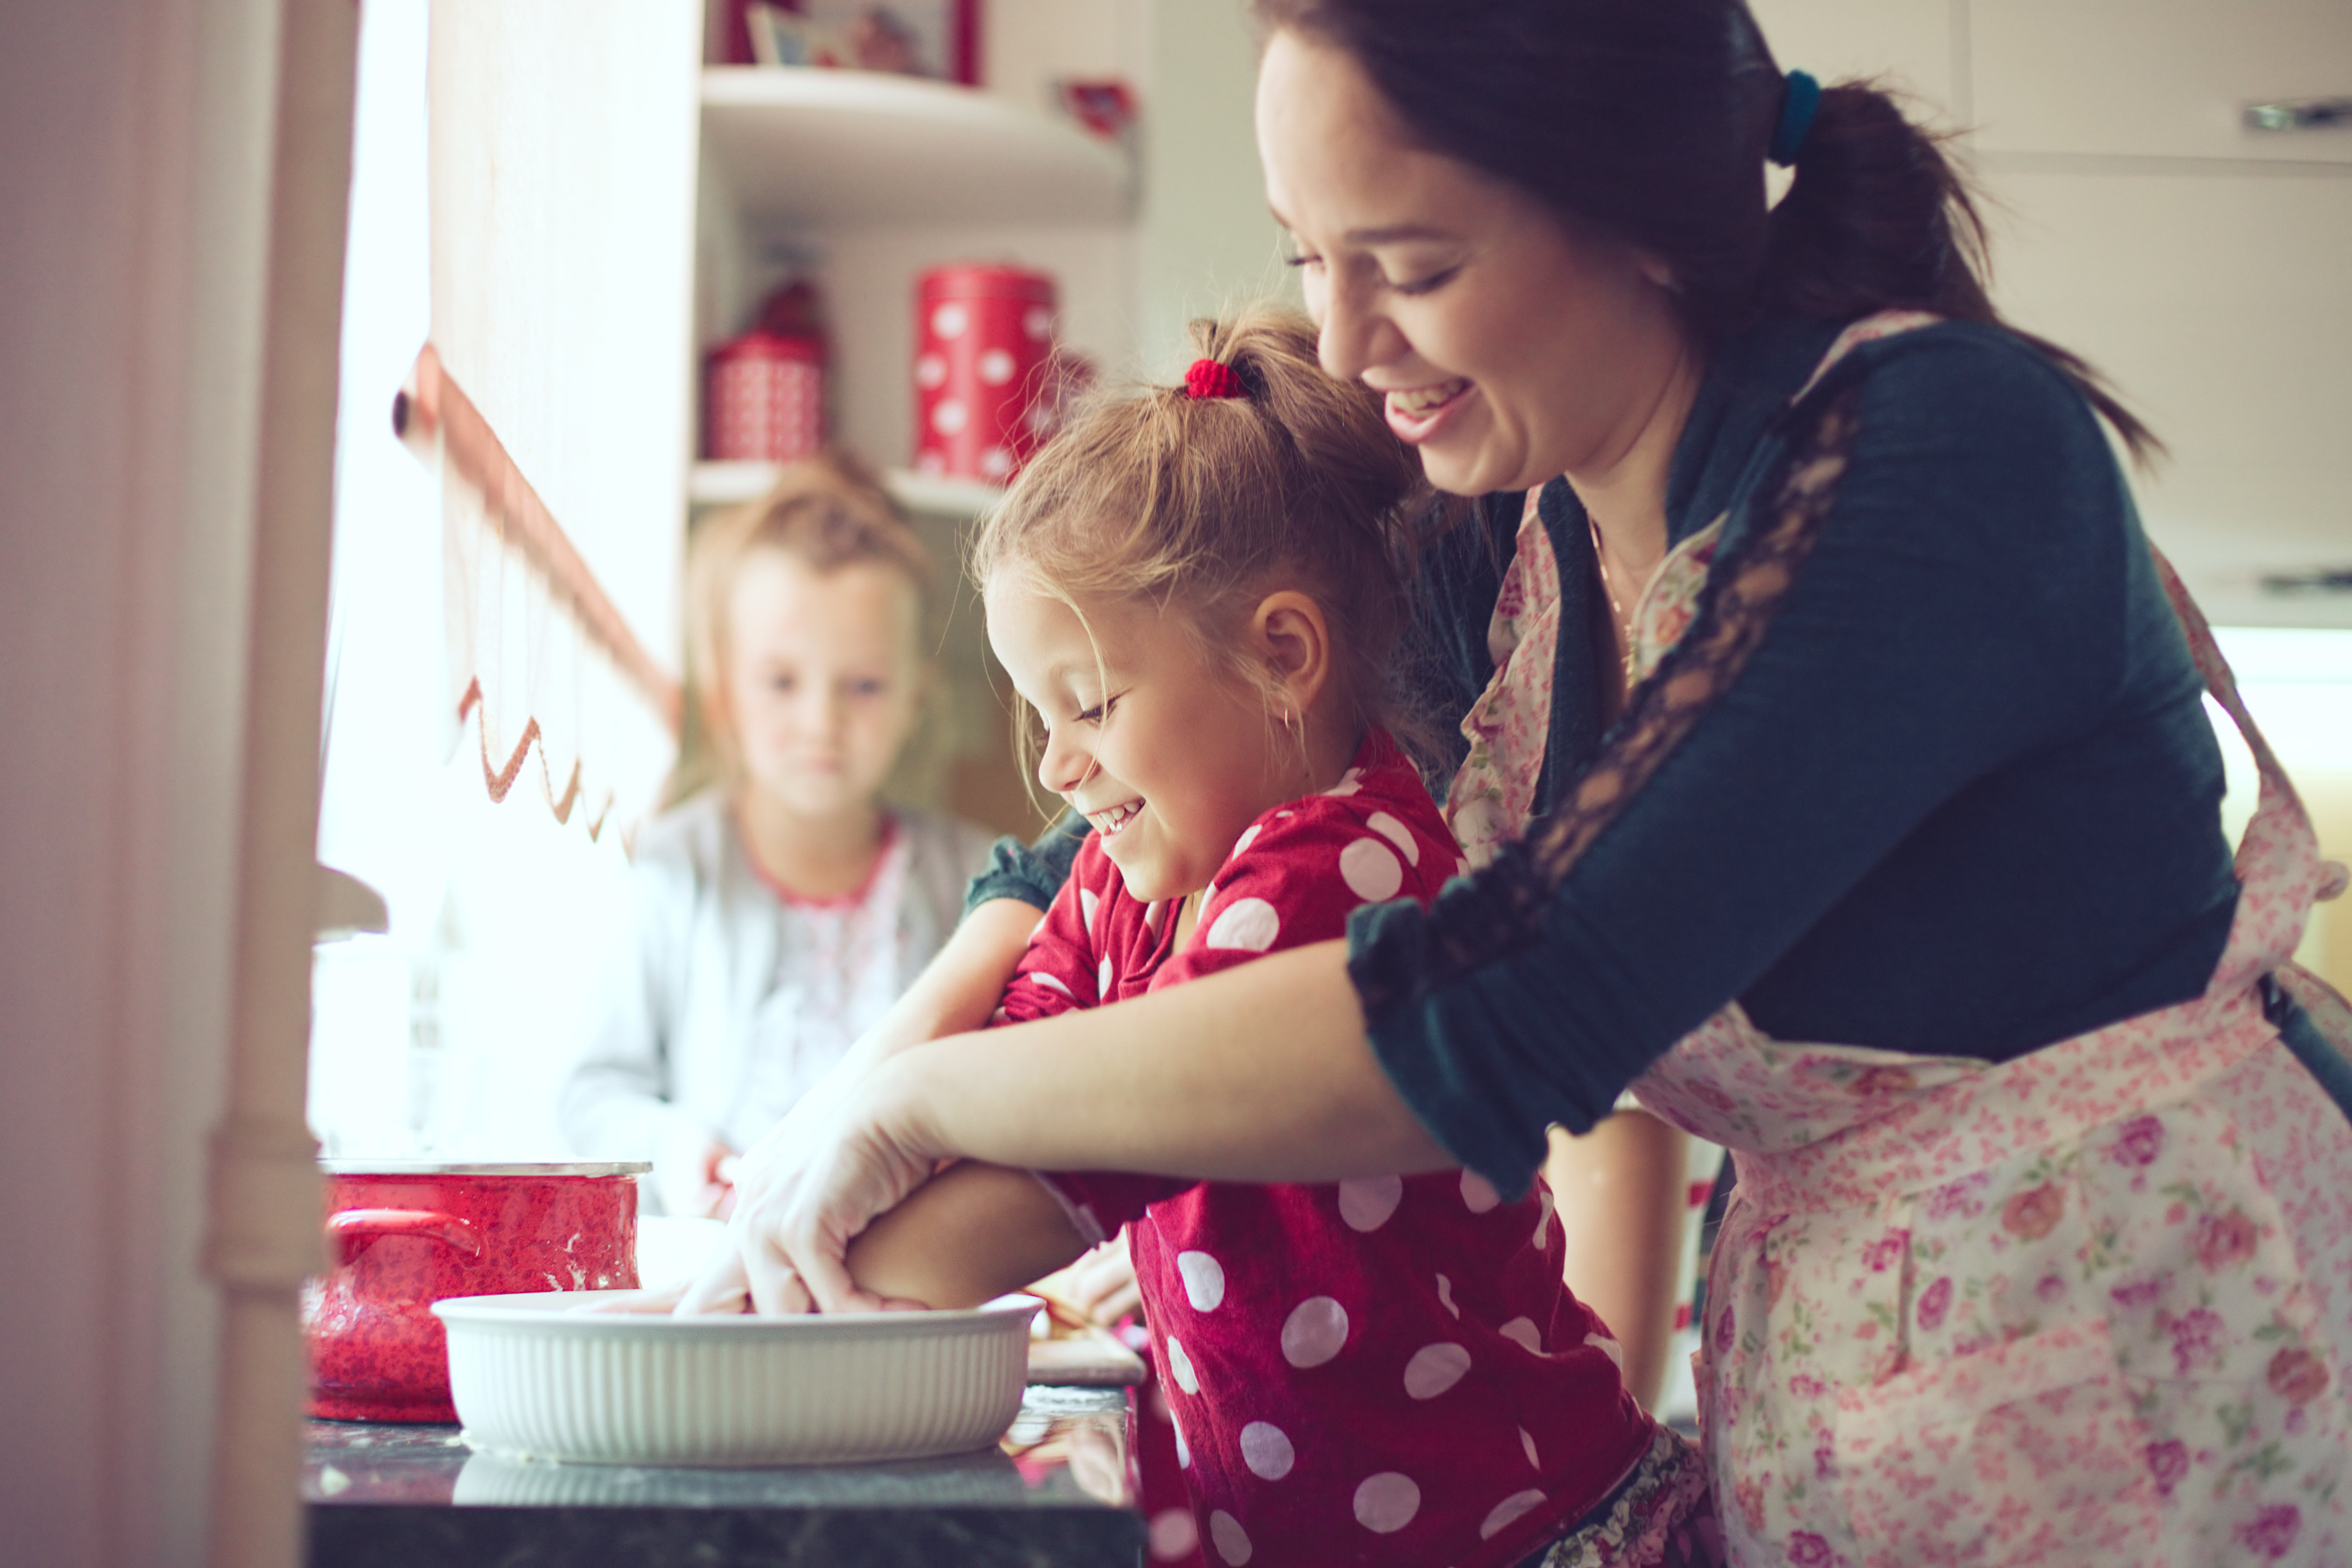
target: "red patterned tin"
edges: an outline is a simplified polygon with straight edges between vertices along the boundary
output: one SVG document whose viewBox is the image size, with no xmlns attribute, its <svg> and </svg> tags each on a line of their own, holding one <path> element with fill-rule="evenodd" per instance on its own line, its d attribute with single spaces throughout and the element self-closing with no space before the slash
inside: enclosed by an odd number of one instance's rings
<svg viewBox="0 0 2352 1568">
<path fill-rule="evenodd" d="M 326 1226 L 334 1267 L 305 1286 L 302 1307 L 310 1372 L 310 1415 L 336 1419 L 450 1423 L 457 1418 L 450 1401 L 445 1332 L 430 1304 L 453 1296 L 636 1288 L 636 1176 L 651 1168 L 646 1163 L 447 1164 L 329 1162 L 321 1166 L 330 1178 Z"/>
<path fill-rule="evenodd" d="M 1054 348 L 1056 289 L 1051 275 L 1006 266 L 957 265 L 928 271 L 918 285 L 915 463 L 920 472 L 1005 483 L 1052 431 L 1058 412 L 1048 365 Z"/>
<path fill-rule="evenodd" d="M 711 460 L 788 461 L 816 455 L 823 448 L 824 433 L 825 351 L 822 339 L 752 331 L 714 350 L 708 359 L 705 456 Z"/>
</svg>

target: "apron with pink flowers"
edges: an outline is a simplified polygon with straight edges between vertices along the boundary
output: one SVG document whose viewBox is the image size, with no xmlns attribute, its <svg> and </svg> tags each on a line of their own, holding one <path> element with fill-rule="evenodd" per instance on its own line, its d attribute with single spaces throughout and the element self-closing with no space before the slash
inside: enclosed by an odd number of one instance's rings
<svg viewBox="0 0 2352 1568">
<path fill-rule="evenodd" d="M 2261 766 L 2261 801 L 2235 857 L 2242 894 L 2225 951 L 2203 995 L 2000 1062 L 1773 1040 L 1732 1004 L 1678 1043 L 1633 1086 L 1653 1113 L 1735 1152 L 1739 1180 L 1715 1247 L 1696 1378 L 1719 1514 L 1732 1562 L 1843 1568 L 2028 1564 L 2352 1563 L 2352 1420 L 2342 1377 L 2352 1363 L 2352 1124 L 2289 1051 L 2263 1013 L 2264 979 L 2290 994 L 2338 1050 L 2352 1050 L 2352 1006 L 2289 961 L 2313 902 L 2343 890 L 2344 868 L 2323 862 L 2301 804 L 2243 705 L 2203 618 L 2160 555 L 2158 567 L 2210 690 L 2240 727 Z M 1740 660 L 1675 650 L 1685 637 L 1737 642 L 1737 612 L 1690 631 L 1721 522 L 1674 551 L 1636 608 L 1628 731 L 1550 821 L 1530 831 L 1528 858 L 1555 882 L 1648 772 Z M 1724 595 L 1783 591 L 1843 466 L 1834 429 L 1795 460 L 1778 510 Z M 1832 350 L 1823 370 L 1857 340 L 1922 323 L 1916 317 L 1863 322 Z"/>
</svg>

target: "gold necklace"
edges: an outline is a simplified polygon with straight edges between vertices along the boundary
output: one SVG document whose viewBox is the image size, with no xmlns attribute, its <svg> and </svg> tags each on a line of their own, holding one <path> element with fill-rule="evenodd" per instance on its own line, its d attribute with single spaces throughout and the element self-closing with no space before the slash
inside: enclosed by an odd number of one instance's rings
<svg viewBox="0 0 2352 1568">
<path fill-rule="evenodd" d="M 1613 635 L 1619 647 L 1625 688 L 1629 690 L 1634 682 L 1634 658 L 1632 626 L 1615 590 L 1606 561 L 1603 542 L 1595 519 L 1588 511 L 1588 525 L 1595 555 L 1596 571 L 1612 613 Z"/>
</svg>

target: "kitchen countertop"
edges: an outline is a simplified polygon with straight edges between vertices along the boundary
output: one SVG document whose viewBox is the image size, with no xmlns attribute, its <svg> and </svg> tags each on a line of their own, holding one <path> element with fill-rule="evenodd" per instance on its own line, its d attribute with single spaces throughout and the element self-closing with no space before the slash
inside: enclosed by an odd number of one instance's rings
<svg viewBox="0 0 2352 1568">
<path fill-rule="evenodd" d="M 912 1462 L 748 1470 L 680 1469 L 522 1461 L 469 1448 L 455 1426 L 310 1421 L 306 1427 L 303 1479 L 310 1568 L 410 1568 L 415 1564 L 511 1568 L 936 1568 L 1129 1567 L 1140 1562 L 1144 1529 L 1129 1491 L 1124 1390 L 1034 1386 L 1001 1446 L 961 1456 Z"/>
</svg>

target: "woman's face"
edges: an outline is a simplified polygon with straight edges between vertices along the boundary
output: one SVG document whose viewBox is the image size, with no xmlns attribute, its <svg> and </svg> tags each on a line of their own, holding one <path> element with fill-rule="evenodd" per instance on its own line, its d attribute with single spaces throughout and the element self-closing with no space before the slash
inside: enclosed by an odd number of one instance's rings
<svg viewBox="0 0 2352 1568">
<path fill-rule="evenodd" d="M 1563 473 L 1603 475 L 1631 447 L 1687 348 L 1661 267 L 1622 244 L 1572 233 L 1531 195 L 1462 162 L 1413 145 L 1395 111 L 1348 53 L 1283 30 L 1267 43 L 1257 87 L 1256 125 L 1270 206 L 1292 237 L 1326 371 L 1384 392 L 1391 429 L 1420 450 L 1428 478 L 1442 489 L 1465 495 L 1529 488 Z"/>
</svg>

